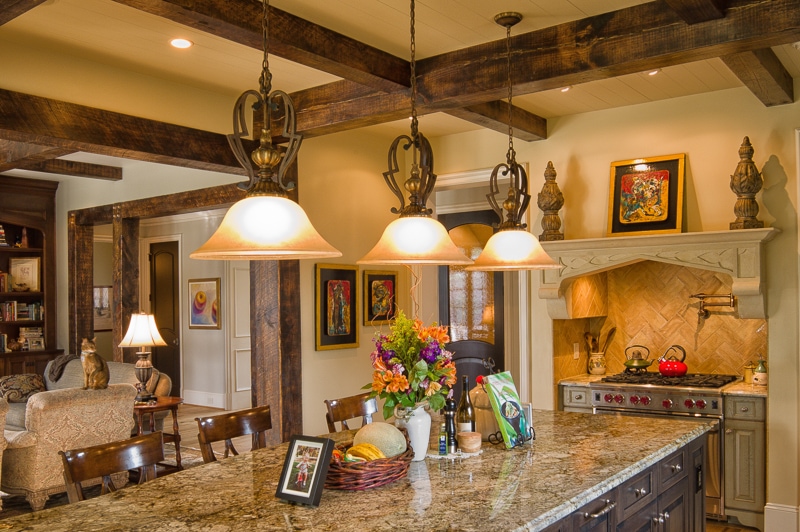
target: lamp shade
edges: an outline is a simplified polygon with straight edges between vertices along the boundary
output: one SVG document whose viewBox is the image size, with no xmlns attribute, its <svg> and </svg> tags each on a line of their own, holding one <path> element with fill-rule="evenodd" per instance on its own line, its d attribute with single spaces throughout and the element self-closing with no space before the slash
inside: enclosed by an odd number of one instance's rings
<svg viewBox="0 0 800 532">
<path fill-rule="evenodd" d="M 153 315 L 143 313 L 131 314 L 129 327 L 125 336 L 118 347 L 134 347 L 163 346 L 167 345 L 161 336 L 159 332 Z"/>
<path fill-rule="evenodd" d="M 386 227 L 380 240 L 364 257 L 357 261 L 358 264 L 385 264 L 389 265 L 412 264 L 453 265 L 465 265 L 472 264 L 472 260 L 462 253 L 451 239 L 445 228 L 440 222 L 429 217 L 421 216 L 409 216 L 399 218 L 393 221 Z"/>
<path fill-rule="evenodd" d="M 480 255 L 473 264 L 464 268 L 469 271 L 507 271 L 531 269 L 557 269 L 561 267 L 545 251 L 536 237 L 531 233 L 523 229 L 509 229 L 500 231 L 491 236 Z"/>
<path fill-rule="evenodd" d="M 219 227 L 206 243 L 190 254 L 190 258 L 212 260 L 272 260 L 340 257 L 342 254 L 321 237 L 311 224 L 305 212 L 297 203 L 285 197 L 264 195 L 253 195 L 240 200 L 229 209 Z"/>
</svg>

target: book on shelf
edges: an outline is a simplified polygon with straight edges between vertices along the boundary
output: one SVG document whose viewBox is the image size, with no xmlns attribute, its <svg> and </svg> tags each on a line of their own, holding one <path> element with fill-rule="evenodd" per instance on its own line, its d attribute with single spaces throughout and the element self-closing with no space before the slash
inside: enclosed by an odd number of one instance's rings
<svg viewBox="0 0 800 532">
<path fill-rule="evenodd" d="M 19 332 L 20 336 L 24 336 L 26 338 L 39 338 L 43 337 L 43 327 L 20 327 Z"/>
<path fill-rule="evenodd" d="M 7 335 L 5 334 L 0 334 L 0 352 L 5 353 L 11 351 L 8 349 L 7 342 Z"/>
<path fill-rule="evenodd" d="M 9 274 L 5 272 L 0 272 L 0 292 L 8 292 L 10 287 L 9 282 Z"/>
</svg>

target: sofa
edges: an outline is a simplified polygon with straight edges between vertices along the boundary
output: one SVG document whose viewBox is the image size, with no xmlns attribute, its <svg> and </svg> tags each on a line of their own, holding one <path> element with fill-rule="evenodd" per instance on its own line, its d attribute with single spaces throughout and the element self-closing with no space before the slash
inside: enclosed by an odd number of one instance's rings
<svg viewBox="0 0 800 532">
<path fill-rule="evenodd" d="M 83 387 L 83 369 L 80 359 L 76 358 L 66 363 L 59 380 L 50 380 L 50 369 L 54 361 L 49 362 L 41 379 L 44 385 L 43 390 L 49 391 Z M 25 430 L 26 424 L 26 406 L 25 399 L 40 390 L 26 390 L 16 398 L 9 401 L 9 410 L 6 416 L 6 430 Z M 136 377 L 134 364 L 118 362 L 108 362 L 109 370 L 109 384 L 127 383 L 135 386 L 139 383 Z M 170 396 L 172 382 L 170 377 L 154 368 L 153 373 L 146 386 L 147 390 L 157 396 Z M 155 416 L 155 430 L 163 430 L 163 420 L 170 412 L 157 412 Z M 136 428 L 131 432 L 136 435 Z M 32 376 L 26 375 L 26 377 L 35 378 Z M 0 384 L 0 393 L 3 388 Z M 28 388 L 32 387 L 28 383 Z"/>
<path fill-rule="evenodd" d="M 2 480 L 2 459 L 7 443 L 4 434 L 5 420 L 5 416 L 8 410 L 8 402 L 4 399 L 0 397 L 0 484 Z M 2 499 L 0 499 L 0 510 L 2 510 Z"/>
<path fill-rule="evenodd" d="M 87 447 L 129 438 L 134 425 L 133 408 L 137 390 L 130 383 L 120 383 L 101 390 L 84 390 L 80 388 L 65 388 L 36 393 L 30 396 L 25 404 L 26 412 L 24 430 L 4 430 L 7 446 L 2 457 L 2 475 L 0 479 L 0 490 L 10 495 L 24 495 L 34 511 L 43 509 L 50 495 L 66 491 L 62 460 L 58 451 Z M 93 482 L 89 481 L 86 485 L 99 483 L 101 478 Z"/>
</svg>

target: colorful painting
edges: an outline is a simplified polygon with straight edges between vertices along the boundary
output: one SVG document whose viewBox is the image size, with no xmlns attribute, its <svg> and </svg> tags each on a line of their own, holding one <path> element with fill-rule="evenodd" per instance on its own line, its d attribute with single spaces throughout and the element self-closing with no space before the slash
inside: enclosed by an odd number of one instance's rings
<svg viewBox="0 0 800 532">
<path fill-rule="evenodd" d="M 327 282 L 327 307 L 328 311 L 327 320 L 327 325 L 328 335 L 333 336 L 347 335 L 350 334 L 350 317 L 351 313 L 350 300 L 350 283 L 346 280 L 332 280 Z"/>
<path fill-rule="evenodd" d="M 198 328 L 221 329 L 220 302 L 220 278 L 214 278 L 212 279 L 197 279 L 189 280 L 189 328 Z"/>
<path fill-rule="evenodd" d="M 669 206 L 669 170 L 657 170 L 637 173 L 624 174 L 621 179 L 619 217 L 622 224 L 653 222 L 666 220 Z"/>
<path fill-rule="evenodd" d="M 390 319 L 394 316 L 396 307 L 396 301 L 397 273 L 390 271 L 364 271 L 364 325 L 378 325 L 388 323 Z"/>
</svg>

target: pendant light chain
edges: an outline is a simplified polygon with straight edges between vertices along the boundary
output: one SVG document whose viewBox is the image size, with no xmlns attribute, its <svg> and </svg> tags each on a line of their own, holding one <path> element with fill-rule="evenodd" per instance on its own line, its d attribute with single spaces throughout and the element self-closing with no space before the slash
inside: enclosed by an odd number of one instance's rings
<svg viewBox="0 0 800 532">
<path fill-rule="evenodd" d="M 411 0 L 410 19 L 410 66 L 411 104 L 411 117 L 412 115 L 411 126 L 412 140 L 416 142 L 418 134 L 418 124 L 416 107 L 417 88 L 415 66 L 416 65 L 415 56 L 415 0 Z"/>
<path fill-rule="evenodd" d="M 269 49 L 269 19 L 268 15 L 269 7 L 269 0 L 263 0 L 262 5 L 263 9 L 262 14 L 262 46 L 263 50 L 262 69 L 261 75 L 259 79 L 259 84 L 261 93 L 265 100 L 265 102 L 271 90 L 272 75 L 269 69 L 268 53 Z"/>
<path fill-rule="evenodd" d="M 506 48 L 507 70 L 508 100 L 508 125 L 509 145 L 507 155 L 507 161 L 510 166 L 515 161 L 515 152 L 513 144 L 512 105 L 512 91 L 511 64 L 511 49 L 510 45 L 511 31 L 511 25 L 506 25 Z"/>
</svg>

